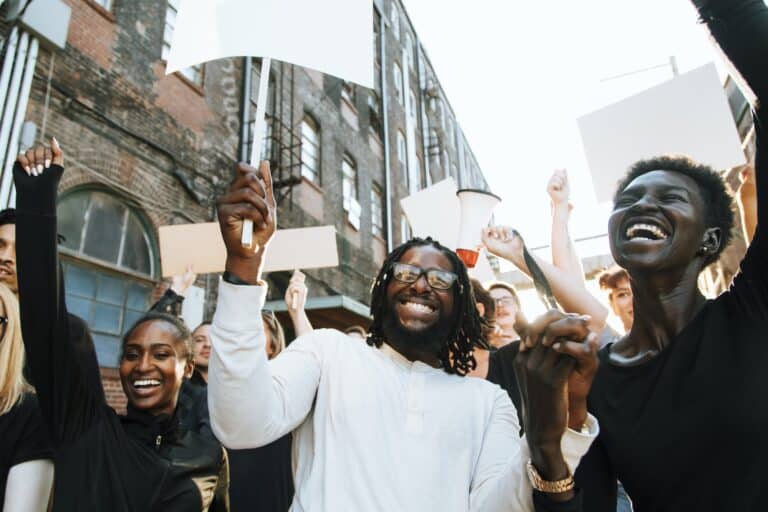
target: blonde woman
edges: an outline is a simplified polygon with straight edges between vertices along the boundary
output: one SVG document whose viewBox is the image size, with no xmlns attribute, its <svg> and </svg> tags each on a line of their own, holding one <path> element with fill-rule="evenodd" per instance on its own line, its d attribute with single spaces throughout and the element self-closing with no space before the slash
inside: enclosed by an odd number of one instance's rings
<svg viewBox="0 0 768 512">
<path fill-rule="evenodd" d="M 0 503 L 2 511 L 43 511 L 47 509 L 54 471 L 47 433 L 41 418 L 36 398 L 23 376 L 25 354 L 21 334 L 18 300 L 6 285 L 0 284 Z"/>
</svg>

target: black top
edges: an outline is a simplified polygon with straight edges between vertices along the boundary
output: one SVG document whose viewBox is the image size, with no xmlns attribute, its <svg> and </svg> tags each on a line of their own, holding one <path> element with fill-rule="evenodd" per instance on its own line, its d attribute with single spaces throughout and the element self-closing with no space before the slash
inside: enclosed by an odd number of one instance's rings
<svg viewBox="0 0 768 512">
<path fill-rule="evenodd" d="M 498 385 L 507 392 L 517 411 L 518 418 L 522 435 L 523 429 L 522 406 L 519 388 L 514 369 L 514 361 L 519 351 L 520 340 L 517 340 L 489 353 L 487 380 Z"/>
<path fill-rule="evenodd" d="M 56 245 L 56 189 L 64 169 L 52 165 L 39 177 L 28 176 L 17 164 L 13 169 L 17 195 L 17 227 L 16 234 L 19 289 L 22 331 L 43 420 L 48 427 L 55 456 L 54 511 L 84 510 L 196 512 L 207 510 L 216 494 L 217 498 L 210 510 L 228 510 L 226 491 L 226 458 L 220 443 L 180 427 L 176 417 L 153 416 L 130 408 L 127 417 L 120 417 L 104 401 L 103 392 L 96 383 L 99 376 L 88 374 L 98 370 L 82 363 L 81 342 L 72 339 Z"/>
<path fill-rule="evenodd" d="M 291 455 L 292 435 L 288 434 L 271 443 L 259 448 L 240 450 L 228 450 L 230 466 L 230 500 L 232 512 L 285 512 L 290 508 L 294 495 L 294 486 L 292 472 Z"/>
<path fill-rule="evenodd" d="M 35 395 L 27 392 L 11 410 L 0 416 L 0 510 L 2 510 L 5 497 L 7 479 L 9 472 L 12 467 L 29 461 L 53 458 L 46 432 L 40 413 Z"/>
<path fill-rule="evenodd" d="M 756 168 L 758 203 L 758 229 L 729 290 L 707 304 L 662 353 L 646 363 L 630 367 L 618 367 L 609 361 L 610 345 L 600 352 L 601 363 L 590 394 L 589 407 L 600 423 L 601 432 L 577 471 L 577 481 L 584 491 L 584 511 L 616 511 L 616 479 L 621 480 L 637 511 L 755 511 L 768 509 L 768 416 L 766 372 L 768 365 L 768 271 L 768 233 L 763 229 L 768 223 L 768 162 L 765 155 L 765 128 L 761 122 L 768 114 L 764 105 L 756 114 L 757 145 Z M 709 0 L 707 10 L 699 10 L 718 42 L 762 103 L 768 102 L 768 10 L 762 0 Z"/>
</svg>

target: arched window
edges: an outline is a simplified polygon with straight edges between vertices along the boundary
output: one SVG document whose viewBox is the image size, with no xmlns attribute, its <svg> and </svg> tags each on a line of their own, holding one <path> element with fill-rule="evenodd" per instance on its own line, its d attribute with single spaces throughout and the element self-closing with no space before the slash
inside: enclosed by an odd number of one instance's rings
<svg viewBox="0 0 768 512">
<path fill-rule="evenodd" d="M 320 179 L 320 133 L 319 126 L 315 120 L 306 114 L 301 125 L 301 175 L 314 183 L 319 183 Z"/>
<path fill-rule="evenodd" d="M 403 77 L 401 68 L 399 64 L 395 61 L 393 71 L 393 78 L 395 90 L 395 94 L 398 101 L 400 105 L 404 105 Z"/>
<path fill-rule="evenodd" d="M 122 336 L 133 323 L 147 311 L 156 273 L 156 245 L 147 224 L 138 213 L 115 196 L 96 190 L 81 190 L 64 196 L 58 204 L 59 233 L 65 237 L 62 249 L 67 305 L 70 312 L 84 319 L 91 329 L 100 366 L 116 367 Z"/>
</svg>

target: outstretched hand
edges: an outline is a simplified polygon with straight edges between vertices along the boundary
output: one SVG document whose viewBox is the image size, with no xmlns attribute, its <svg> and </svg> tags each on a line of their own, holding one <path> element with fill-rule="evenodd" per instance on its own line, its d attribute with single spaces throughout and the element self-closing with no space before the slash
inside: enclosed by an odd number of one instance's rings
<svg viewBox="0 0 768 512">
<path fill-rule="evenodd" d="M 255 284 L 259 282 L 264 253 L 275 232 L 277 223 L 277 210 L 269 164 L 267 161 L 262 161 L 258 170 L 244 163 L 238 163 L 236 170 L 236 176 L 225 195 L 220 197 L 217 203 L 218 219 L 227 254 L 227 270 L 249 283 Z M 254 228 L 253 237 L 255 248 L 243 247 L 241 243 L 241 233 L 244 219 L 252 220 Z"/>
<path fill-rule="evenodd" d="M 195 282 L 197 275 L 193 270 L 192 264 L 188 265 L 184 274 L 180 275 L 176 275 L 172 277 L 171 285 L 171 289 L 180 296 L 184 296 L 188 288 Z"/>
<path fill-rule="evenodd" d="M 289 282 L 285 296 L 285 301 L 288 307 L 289 314 L 292 316 L 303 311 L 305 307 L 308 294 L 308 289 L 305 283 L 306 276 L 300 270 L 295 270 Z"/>
</svg>

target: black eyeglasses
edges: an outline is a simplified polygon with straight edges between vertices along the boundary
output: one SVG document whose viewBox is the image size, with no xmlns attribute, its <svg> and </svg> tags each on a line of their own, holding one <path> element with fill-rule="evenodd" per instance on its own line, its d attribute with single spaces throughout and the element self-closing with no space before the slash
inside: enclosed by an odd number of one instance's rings
<svg viewBox="0 0 768 512">
<path fill-rule="evenodd" d="M 419 267 L 402 263 L 395 263 L 391 266 L 394 279 L 401 282 L 410 284 L 416 282 L 422 275 L 426 275 L 426 281 L 433 289 L 440 290 L 448 290 L 457 281 L 458 277 L 455 273 L 443 270 L 433 268 L 429 269 L 423 269 Z"/>
</svg>

